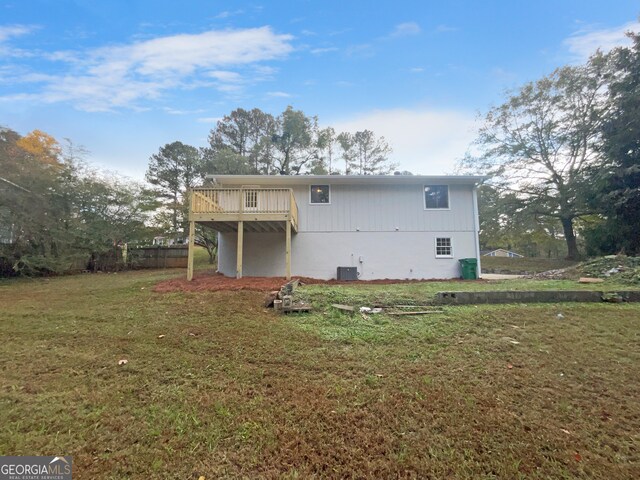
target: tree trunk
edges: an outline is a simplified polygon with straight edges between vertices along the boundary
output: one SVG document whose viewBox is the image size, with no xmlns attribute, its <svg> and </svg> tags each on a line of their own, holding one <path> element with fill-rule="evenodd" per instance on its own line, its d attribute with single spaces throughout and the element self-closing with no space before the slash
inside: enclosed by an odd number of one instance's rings
<svg viewBox="0 0 640 480">
<path fill-rule="evenodd" d="M 573 227 L 573 218 L 560 218 L 561 221 L 566 242 L 568 251 L 566 258 L 570 260 L 577 260 L 579 256 L 576 237 Z"/>
<path fill-rule="evenodd" d="M 173 232 L 172 232 L 174 236 L 177 235 L 177 211 L 178 207 L 177 200 L 177 192 L 174 192 L 173 213 L 172 218 L 173 228 Z"/>
<path fill-rule="evenodd" d="M 209 247 L 208 246 L 207 251 L 209 255 L 209 264 L 212 265 L 215 263 L 216 249 L 215 247 Z"/>
</svg>

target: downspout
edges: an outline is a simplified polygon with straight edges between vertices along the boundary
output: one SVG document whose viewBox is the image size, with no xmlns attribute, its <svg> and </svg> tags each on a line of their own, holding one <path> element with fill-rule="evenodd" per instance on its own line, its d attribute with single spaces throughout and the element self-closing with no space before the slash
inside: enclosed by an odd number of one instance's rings
<svg viewBox="0 0 640 480">
<path fill-rule="evenodd" d="M 481 276 L 481 262 L 480 258 L 479 235 L 479 212 L 478 205 L 477 188 L 475 184 L 472 190 L 473 202 L 474 233 L 475 247 L 476 256 L 477 262 L 477 270 L 478 278 L 482 277 Z"/>
</svg>

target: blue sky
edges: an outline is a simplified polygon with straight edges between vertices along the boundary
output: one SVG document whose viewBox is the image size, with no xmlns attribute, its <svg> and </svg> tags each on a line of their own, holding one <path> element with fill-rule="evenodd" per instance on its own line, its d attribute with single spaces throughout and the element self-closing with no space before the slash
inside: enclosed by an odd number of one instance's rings
<svg viewBox="0 0 640 480">
<path fill-rule="evenodd" d="M 36 128 L 85 146 L 91 153 L 89 159 L 99 166 L 142 180 L 149 157 L 162 145 L 176 140 L 202 147 L 216 120 L 237 107 L 262 109 L 277 115 L 290 104 L 341 130 L 371 129 L 385 136 L 394 149 L 393 160 L 414 173 L 433 174 L 450 173 L 475 136 L 478 114 L 504 99 L 504 91 L 540 77 L 561 65 L 583 61 L 595 48 L 609 49 L 625 41 L 624 30 L 639 30 L 640 4 L 636 1 L 543 0 L 534 2 L 506 1 L 313 1 L 267 2 L 161 1 L 18 0 L 0 2 L 0 124 L 24 134 Z"/>
</svg>

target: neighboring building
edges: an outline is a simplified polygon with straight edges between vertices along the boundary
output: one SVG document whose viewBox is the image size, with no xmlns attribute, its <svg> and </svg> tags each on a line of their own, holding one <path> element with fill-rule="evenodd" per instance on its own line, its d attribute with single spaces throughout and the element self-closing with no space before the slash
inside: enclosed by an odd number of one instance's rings
<svg viewBox="0 0 640 480">
<path fill-rule="evenodd" d="M 515 252 L 500 248 L 501 249 L 498 249 L 486 252 L 483 252 L 482 256 L 501 257 L 507 257 L 516 258 L 524 257 L 524 256 Z"/>
<path fill-rule="evenodd" d="M 359 279 L 414 279 L 455 278 L 460 276 L 459 258 L 476 258 L 479 264 L 478 219 L 476 187 L 483 177 L 470 176 L 263 176 L 222 175 L 209 177 L 216 185 L 212 188 L 193 189 L 190 219 L 191 233 L 197 222 L 219 231 L 218 271 L 227 276 L 300 276 L 324 279 L 336 278 L 337 267 L 356 267 Z M 192 261 L 187 277 L 192 278 Z"/>
<path fill-rule="evenodd" d="M 183 238 L 170 237 L 166 236 L 157 236 L 153 238 L 152 245 L 155 246 L 165 246 L 182 245 L 186 243 Z"/>
</svg>

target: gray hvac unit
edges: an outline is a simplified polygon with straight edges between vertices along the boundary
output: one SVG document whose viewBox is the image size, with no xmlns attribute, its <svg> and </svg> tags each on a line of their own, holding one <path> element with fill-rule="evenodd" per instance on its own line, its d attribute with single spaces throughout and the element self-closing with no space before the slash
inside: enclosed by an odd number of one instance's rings
<svg viewBox="0 0 640 480">
<path fill-rule="evenodd" d="M 354 281 L 358 279 L 357 267 L 337 267 L 337 279 L 344 281 Z"/>
</svg>

